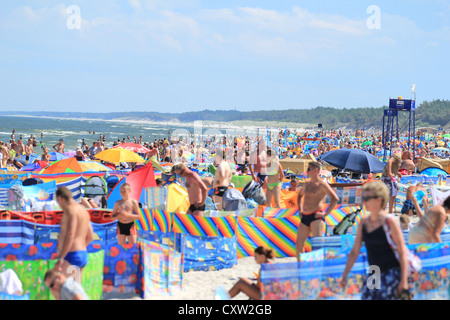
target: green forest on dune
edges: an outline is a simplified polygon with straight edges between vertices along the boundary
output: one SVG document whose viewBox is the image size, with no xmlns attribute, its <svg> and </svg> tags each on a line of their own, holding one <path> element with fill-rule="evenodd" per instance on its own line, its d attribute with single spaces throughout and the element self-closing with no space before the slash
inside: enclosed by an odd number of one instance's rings
<svg viewBox="0 0 450 320">
<path fill-rule="evenodd" d="M 10 111 L 2 113 L 6 115 L 19 115 L 42 116 L 65 118 L 83 118 L 109 120 L 120 119 L 146 120 L 160 122 L 178 121 L 184 123 L 196 121 L 216 121 L 220 122 L 247 121 L 267 122 L 271 121 L 308 124 L 315 125 L 321 123 L 326 128 L 335 128 L 344 126 L 356 128 L 369 127 L 381 127 L 383 118 L 383 110 L 386 106 L 375 108 L 371 107 L 363 108 L 345 108 L 341 109 L 319 106 L 312 109 L 263 110 L 259 111 L 219 110 L 206 110 L 193 112 L 175 113 L 145 112 L 123 112 L 101 113 L 61 112 L 36 111 L 30 112 Z M 428 126 L 450 128 L 450 100 L 434 100 L 430 102 L 425 101 L 416 107 L 416 127 Z M 400 125 L 404 124 L 408 113 L 403 111 L 399 117 Z"/>
</svg>

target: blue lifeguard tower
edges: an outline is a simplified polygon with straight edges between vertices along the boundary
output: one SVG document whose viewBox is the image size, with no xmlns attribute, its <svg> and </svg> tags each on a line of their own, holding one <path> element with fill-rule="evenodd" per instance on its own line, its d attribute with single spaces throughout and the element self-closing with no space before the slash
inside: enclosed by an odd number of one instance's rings
<svg viewBox="0 0 450 320">
<path fill-rule="evenodd" d="M 407 128 L 408 136 L 408 146 L 413 152 L 414 157 L 416 149 L 415 140 L 416 133 L 415 126 L 415 99 L 405 100 L 400 97 L 397 99 L 390 99 L 388 108 L 384 109 L 383 122 L 382 141 L 384 152 L 383 160 L 386 160 L 387 156 L 387 151 L 386 149 L 389 142 L 390 151 L 395 137 L 396 141 L 400 141 L 400 132 Z M 399 126 L 399 112 L 407 112 L 408 114 L 407 122 L 401 129 Z"/>
</svg>

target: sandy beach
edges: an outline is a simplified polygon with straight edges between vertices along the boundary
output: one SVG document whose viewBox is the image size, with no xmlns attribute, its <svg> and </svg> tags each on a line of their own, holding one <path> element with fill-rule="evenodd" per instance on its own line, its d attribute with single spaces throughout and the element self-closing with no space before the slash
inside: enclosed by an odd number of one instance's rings
<svg viewBox="0 0 450 320">
<path fill-rule="evenodd" d="M 239 258 L 237 264 L 231 268 L 224 269 L 216 271 L 191 271 L 183 273 L 183 290 L 173 295 L 167 295 L 153 296 L 145 300 L 214 300 L 214 291 L 220 286 L 228 290 L 242 277 L 255 279 L 255 275 L 258 271 L 259 267 L 256 263 L 253 257 Z M 103 300 L 143 300 L 137 294 L 131 293 L 122 294 L 118 293 L 103 293 Z M 295 257 L 287 258 L 276 258 L 273 263 L 288 263 L 297 261 Z M 248 297 L 244 294 L 240 293 L 232 300 L 248 300 Z M 411 218 L 411 223 L 417 223 L 420 219 L 416 216 Z M 397 213 L 397 218 L 400 216 Z"/>
</svg>

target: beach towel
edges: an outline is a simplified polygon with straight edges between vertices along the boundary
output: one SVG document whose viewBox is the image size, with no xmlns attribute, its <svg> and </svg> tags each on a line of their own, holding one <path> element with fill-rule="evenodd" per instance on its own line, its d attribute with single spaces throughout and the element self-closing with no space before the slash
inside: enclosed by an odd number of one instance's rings
<svg viewBox="0 0 450 320">
<path fill-rule="evenodd" d="M 22 283 L 15 272 L 11 269 L 8 269 L 0 273 L 0 292 L 12 295 L 22 295 L 23 291 Z"/>
<path fill-rule="evenodd" d="M 450 188 L 449 186 L 447 191 L 443 187 L 444 190 L 439 190 L 437 187 L 433 186 L 432 188 L 431 186 L 431 190 L 433 202 L 434 205 L 442 205 L 446 198 L 450 196 Z"/>
</svg>

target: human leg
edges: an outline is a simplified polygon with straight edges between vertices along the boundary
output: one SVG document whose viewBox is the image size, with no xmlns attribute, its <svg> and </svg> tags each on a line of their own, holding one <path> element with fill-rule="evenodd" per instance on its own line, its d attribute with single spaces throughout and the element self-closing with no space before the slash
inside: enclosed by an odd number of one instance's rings
<svg viewBox="0 0 450 320">
<path fill-rule="evenodd" d="M 297 231 L 296 248 L 296 257 L 298 262 L 299 260 L 299 254 L 304 252 L 304 248 L 306 241 L 307 238 L 310 232 L 310 228 L 304 224 L 300 223 Z"/>
<path fill-rule="evenodd" d="M 230 289 L 229 294 L 231 298 L 235 297 L 237 294 L 241 293 L 241 292 L 245 294 L 250 298 L 254 300 L 260 300 L 261 298 L 261 294 L 260 290 L 256 287 L 251 280 L 244 278 L 242 278 Z"/>
</svg>

